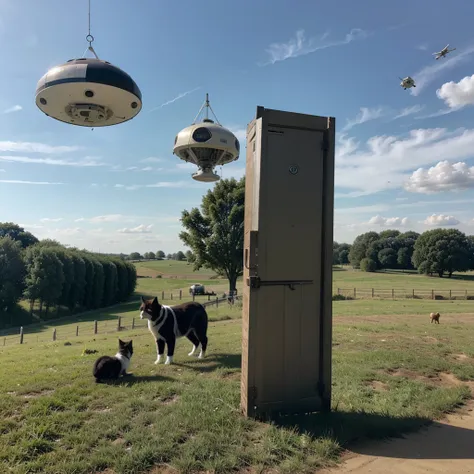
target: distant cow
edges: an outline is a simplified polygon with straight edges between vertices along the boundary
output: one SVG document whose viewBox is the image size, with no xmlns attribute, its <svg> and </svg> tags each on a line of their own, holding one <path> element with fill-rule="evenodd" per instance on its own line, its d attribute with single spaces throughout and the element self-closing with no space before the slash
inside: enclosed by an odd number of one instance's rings
<svg viewBox="0 0 474 474">
<path fill-rule="evenodd" d="M 431 313 L 430 316 L 430 323 L 436 322 L 435 323 L 439 324 L 440 313 L 438 312 L 436 313 Z"/>
</svg>

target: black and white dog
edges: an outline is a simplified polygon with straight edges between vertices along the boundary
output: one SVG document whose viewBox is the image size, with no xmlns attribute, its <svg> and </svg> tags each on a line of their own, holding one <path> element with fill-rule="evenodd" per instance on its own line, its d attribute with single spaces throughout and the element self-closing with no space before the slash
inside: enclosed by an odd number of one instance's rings
<svg viewBox="0 0 474 474">
<path fill-rule="evenodd" d="M 208 320 L 208 316 L 204 306 L 197 302 L 191 302 L 185 303 L 171 307 L 169 306 L 161 305 L 156 297 L 152 300 L 145 300 L 142 296 L 142 303 L 140 307 L 140 319 L 148 318 L 148 328 L 153 335 L 156 342 L 157 352 L 157 358 L 154 364 L 159 364 L 165 349 L 165 343 L 168 349 L 165 364 L 172 364 L 175 347 L 176 339 L 185 336 L 193 343 L 193 350 L 187 355 L 193 356 L 200 344 L 201 350 L 198 358 L 204 358 L 207 347 L 208 340 L 207 336 Z"/>
</svg>

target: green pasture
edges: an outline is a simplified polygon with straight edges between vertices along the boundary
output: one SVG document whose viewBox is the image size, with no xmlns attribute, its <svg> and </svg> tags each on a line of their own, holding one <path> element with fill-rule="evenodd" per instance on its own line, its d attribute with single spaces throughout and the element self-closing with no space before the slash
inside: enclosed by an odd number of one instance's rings
<svg viewBox="0 0 474 474">
<path fill-rule="evenodd" d="M 24 344 L 0 345 L 0 472 L 15 474 L 33 473 L 58 474 L 107 474 L 235 472 L 255 473 L 259 472 L 308 473 L 337 462 L 341 448 L 360 437 L 379 438 L 413 430 L 462 404 L 470 395 L 469 385 L 474 379 L 474 317 L 464 313 L 463 301 L 443 302 L 441 325 L 430 324 L 426 315 L 416 314 L 416 306 L 395 315 L 396 306 L 406 302 L 380 302 L 393 305 L 390 313 L 361 306 L 355 311 L 345 313 L 340 308 L 354 308 L 365 301 L 335 301 L 333 346 L 333 413 L 279 419 L 270 425 L 243 418 L 239 412 L 240 391 L 241 337 L 240 308 L 210 308 L 209 346 L 207 358 L 201 361 L 187 356 L 191 345 L 185 338 L 178 341 L 174 366 L 155 365 L 155 344 L 143 321 L 131 330 L 132 317 L 138 318 L 137 301 L 99 312 L 81 315 L 80 319 L 56 325 L 58 340 L 51 342 L 52 327 L 38 329 L 37 333 L 26 333 Z M 135 349 L 130 370 L 134 374 L 115 384 L 95 384 L 91 372 L 96 356 L 116 353 L 118 336 L 126 340 L 133 339 Z M 426 301 L 412 300 L 413 304 L 427 312 Z M 99 334 L 92 334 L 93 320 L 98 320 Z M 124 329 L 118 333 L 115 326 L 120 316 Z M 85 348 L 98 352 L 83 355 Z M 79 324 L 79 336 L 74 335 Z"/>
</svg>

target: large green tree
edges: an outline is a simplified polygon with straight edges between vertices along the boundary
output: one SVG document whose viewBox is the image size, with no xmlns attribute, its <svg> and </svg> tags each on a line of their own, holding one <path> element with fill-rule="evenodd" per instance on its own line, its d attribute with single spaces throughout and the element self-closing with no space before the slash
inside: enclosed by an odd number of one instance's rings
<svg viewBox="0 0 474 474">
<path fill-rule="evenodd" d="M 210 268 L 219 274 L 225 275 L 229 282 L 229 290 L 235 290 L 237 278 L 242 275 L 243 269 L 244 212 L 245 188 L 245 177 L 238 181 L 232 178 L 218 181 L 212 190 L 208 191 L 202 200 L 201 209 L 195 208 L 183 211 L 181 221 L 185 230 L 178 235 L 185 245 L 191 249 L 195 257 L 194 269 L 197 270 L 202 267 Z"/>
<path fill-rule="evenodd" d="M 472 241 L 463 233 L 456 229 L 434 229 L 423 233 L 417 240 L 414 247 L 414 251 L 412 259 L 414 266 L 418 269 L 419 273 L 432 274 L 437 274 L 441 278 L 446 272 L 450 278 L 455 271 L 462 272 L 469 270 L 472 266 L 473 259 L 472 250 Z"/>
<path fill-rule="evenodd" d="M 25 248 L 38 243 L 38 239 L 34 235 L 18 225 L 11 222 L 0 223 L 0 237 L 10 236 L 13 240 L 20 242 L 23 248 Z"/>
<path fill-rule="evenodd" d="M 0 238 L 0 316 L 4 310 L 9 310 L 21 297 L 24 286 L 24 279 L 26 271 L 24 262 L 22 256 L 22 246 L 20 242 L 14 240 L 9 236 Z"/>
<path fill-rule="evenodd" d="M 357 236 L 352 245 L 349 254 L 349 260 L 351 264 L 354 268 L 359 268 L 362 259 L 368 257 L 367 251 L 371 243 L 375 241 L 379 240 L 379 234 L 375 232 L 371 231 Z"/>
<path fill-rule="evenodd" d="M 30 309 L 33 310 L 34 302 L 40 300 L 40 315 L 44 304 L 46 307 L 46 316 L 50 307 L 57 304 L 62 293 L 64 278 L 63 265 L 61 261 L 57 256 L 53 248 L 49 247 L 32 246 L 27 249 L 25 256 L 25 260 L 27 273 L 25 280 L 25 288 L 24 295 L 30 302 Z"/>
</svg>

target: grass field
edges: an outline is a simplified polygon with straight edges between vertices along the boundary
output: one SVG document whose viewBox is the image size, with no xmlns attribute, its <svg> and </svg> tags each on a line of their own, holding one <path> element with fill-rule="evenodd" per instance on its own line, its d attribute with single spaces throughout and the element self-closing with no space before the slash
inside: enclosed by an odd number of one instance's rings
<svg viewBox="0 0 474 474">
<path fill-rule="evenodd" d="M 209 349 L 207 359 L 201 361 L 187 357 L 190 342 L 179 339 L 174 366 L 154 365 L 156 346 L 144 326 L 118 333 L 74 335 L 76 323 L 58 328 L 59 340 L 46 343 L 28 339 L 25 344 L 0 347 L 0 472 L 19 474 L 38 472 L 50 474 L 97 474 L 238 472 L 247 474 L 272 469 L 290 473 L 304 473 L 336 462 L 341 447 L 352 440 L 365 436 L 379 438 L 414 429 L 456 407 L 469 397 L 474 378 L 474 316 L 467 314 L 461 300 L 448 303 L 440 325 L 430 324 L 427 315 L 417 315 L 414 307 L 395 316 L 397 302 L 385 313 L 381 307 L 378 316 L 365 315 L 370 310 L 361 306 L 334 318 L 333 365 L 333 414 L 289 418 L 269 425 L 242 418 L 239 413 L 241 324 L 239 308 L 210 309 Z M 90 372 L 96 356 L 116 353 L 118 335 L 126 340 L 133 338 L 135 348 L 131 368 L 133 375 L 114 385 L 95 384 Z M 118 315 L 126 322 L 137 313 L 136 302 L 89 317 L 114 324 Z M 335 301 L 337 308 L 352 308 L 367 301 Z M 81 356 L 84 347 L 97 350 L 97 354 Z M 409 302 L 420 305 L 430 302 L 414 300 Z M 79 324 L 88 325 L 91 321 L 83 320 Z"/>
<path fill-rule="evenodd" d="M 335 267 L 333 273 L 333 290 L 335 294 L 338 288 L 351 291 L 355 288 L 368 290 L 372 289 L 387 290 L 395 289 L 399 293 L 404 289 L 409 296 L 413 289 L 428 297 L 432 290 L 445 294 L 451 290 L 459 295 L 464 295 L 466 290 L 474 295 L 474 272 L 455 274 L 450 278 L 429 277 L 412 272 L 391 271 L 375 273 L 362 272 L 348 267 L 341 268 Z M 225 279 L 217 278 L 213 272 L 209 270 L 192 271 L 192 266 L 185 262 L 149 261 L 136 264 L 139 275 L 152 277 L 150 278 L 139 278 L 137 291 L 160 293 L 162 291 L 183 290 L 187 292 L 190 285 L 194 283 L 202 283 L 210 290 L 218 292 L 228 291 L 228 284 Z M 368 293 L 359 292 L 359 297 L 367 297 Z M 238 290 L 242 290 L 242 283 L 241 278 L 238 283 Z M 154 278 L 160 274 L 163 278 Z"/>
</svg>

